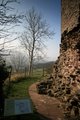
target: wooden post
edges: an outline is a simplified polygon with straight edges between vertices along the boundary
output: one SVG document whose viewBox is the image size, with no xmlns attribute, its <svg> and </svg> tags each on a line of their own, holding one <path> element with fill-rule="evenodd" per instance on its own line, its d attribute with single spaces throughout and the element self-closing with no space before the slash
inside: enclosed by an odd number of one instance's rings
<svg viewBox="0 0 80 120">
<path fill-rule="evenodd" d="M 26 77 L 26 66 L 25 68 L 25 79 Z"/>
<path fill-rule="evenodd" d="M 43 75 L 42 75 L 44 78 L 44 72 L 45 70 L 43 65 Z"/>
</svg>

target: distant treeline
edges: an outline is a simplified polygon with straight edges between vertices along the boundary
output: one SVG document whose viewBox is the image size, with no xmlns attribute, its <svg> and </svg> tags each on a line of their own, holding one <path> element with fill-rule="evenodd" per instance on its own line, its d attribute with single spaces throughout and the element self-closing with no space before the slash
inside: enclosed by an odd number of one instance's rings
<svg viewBox="0 0 80 120">
<path fill-rule="evenodd" d="M 40 68 L 47 68 L 51 66 L 54 66 L 52 65 L 56 62 L 52 61 L 48 61 L 50 62 L 41 63 L 35 64 L 33 65 L 33 69 Z"/>
</svg>

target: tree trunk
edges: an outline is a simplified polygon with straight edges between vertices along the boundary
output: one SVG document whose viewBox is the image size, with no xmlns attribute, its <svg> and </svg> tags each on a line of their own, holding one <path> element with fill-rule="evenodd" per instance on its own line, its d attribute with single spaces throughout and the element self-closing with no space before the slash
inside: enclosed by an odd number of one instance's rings
<svg viewBox="0 0 80 120">
<path fill-rule="evenodd" d="M 29 70 L 29 76 L 33 75 L 32 74 L 32 60 L 30 61 Z"/>
<path fill-rule="evenodd" d="M 30 60 L 29 72 L 29 76 L 32 76 L 33 62 L 33 57 L 35 44 L 35 35 L 33 30 L 33 45 L 31 53 Z"/>
</svg>

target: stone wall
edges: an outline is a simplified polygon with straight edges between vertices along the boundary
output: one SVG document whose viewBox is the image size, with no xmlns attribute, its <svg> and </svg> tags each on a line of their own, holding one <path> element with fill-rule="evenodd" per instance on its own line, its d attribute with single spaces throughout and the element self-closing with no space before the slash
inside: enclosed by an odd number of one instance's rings
<svg viewBox="0 0 80 120">
<path fill-rule="evenodd" d="M 80 0 L 62 0 L 62 34 L 60 48 L 60 57 L 59 55 L 58 59 L 54 65 L 53 72 L 54 81 L 53 85 L 53 89 L 54 93 L 56 93 L 55 95 L 59 96 L 60 95 L 67 94 L 67 92 L 72 95 L 76 93 L 76 91 L 80 89 L 80 15 L 79 11 L 80 13 L 79 6 Z"/>
<path fill-rule="evenodd" d="M 79 12 L 79 7 L 80 1 L 78 0 L 62 0 L 62 4 L 61 2 L 62 6 L 62 33 L 66 30 L 70 31 L 71 30 L 78 24 Z"/>
</svg>

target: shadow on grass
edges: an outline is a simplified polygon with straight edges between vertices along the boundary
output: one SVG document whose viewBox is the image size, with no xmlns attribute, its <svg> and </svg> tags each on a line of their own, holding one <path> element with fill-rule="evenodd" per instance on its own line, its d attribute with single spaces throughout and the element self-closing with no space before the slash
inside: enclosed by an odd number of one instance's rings
<svg viewBox="0 0 80 120">
<path fill-rule="evenodd" d="M 51 119 L 44 116 L 36 112 L 37 113 L 29 114 L 25 115 L 27 114 L 23 115 L 10 116 L 4 117 L 0 117 L 0 120 L 19 120 L 17 119 L 22 120 L 51 120 Z"/>
<path fill-rule="evenodd" d="M 0 117 L 0 120 L 55 120 L 53 117 L 53 119 L 46 117 L 43 115 L 39 113 L 35 112 L 36 113 L 22 115 L 18 115 L 5 117 Z M 60 119 L 61 120 L 80 120 L 80 116 L 76 118 L 74 117 L 72 117 Z"/>
</svg>

